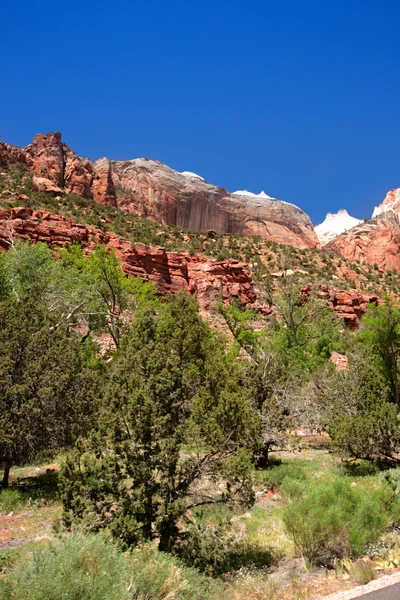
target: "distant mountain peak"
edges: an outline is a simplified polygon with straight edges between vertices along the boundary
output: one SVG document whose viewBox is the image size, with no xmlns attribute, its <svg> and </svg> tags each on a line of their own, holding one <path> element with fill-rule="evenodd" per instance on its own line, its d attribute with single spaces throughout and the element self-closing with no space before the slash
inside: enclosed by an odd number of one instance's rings
<svg viewBox="0 0 400 600">
<path fill-rule="evenodd" d="M 315 231 L 321 244 L 324 245 L 339 235 L 361 223 L 361 220 L 355 218 L 349 215 L 348 211 L 345 209 L 341 209 L 336 213 L 332 213 L 328 212 L 324 221 L 315 227 Z"/>
</svg>

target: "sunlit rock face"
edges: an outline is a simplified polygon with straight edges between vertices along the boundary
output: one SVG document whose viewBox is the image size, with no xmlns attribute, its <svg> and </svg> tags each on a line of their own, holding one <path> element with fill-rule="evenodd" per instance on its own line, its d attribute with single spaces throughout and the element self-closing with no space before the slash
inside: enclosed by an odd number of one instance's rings
<svg viewBox="0 0 400 600">
<path fill-rule="evenodd" d="M 361 220 L 351 217 L 345 209 L 341 209 L 337 213 L 333 214 L 328 212 L 324 221 L 315 227 L 315 231 L 322 246 L 323 246 L 336 237 L 349 230 L 361 223 Z"/>
<path fill-rule="evenodd" d="M 245 190 L 229 193 L 223 188 L 210 184 L 199 175 L 189 172 L 180 173 L 159 162 L 146 159 L 136 159 L 131 161 L 112 161 L 113 180 L 119 191 L 117 202 L 119 206 L 130 212 L 142 214 L 164 224 L 173 225 L 195 231 L 211 229 L 219 233 L 237 233 L 253 235 L 259 235 L 263 238 L 301 248 L 311 248 L 318 247 L 319 243 L 308 215 L 294 205 L 270 197 L 263 192 L 254 194 Z"/>
<path fill-rule="evenodd" d="M 142 158 L 126 161 L 113 161 L 103 158 L 95 162 L 81 158 L 61 141 L 61 134 L 57 132 L 36 135 L 32 143 L 23 150 L 4 144 L 0 144 L 0 164 L 25 163 L 37 177 L 44 179 L 69 193 L 74 193 L 103 204 L 111 204 L 129 212 L 148 217 L 162 224 L 176 226 L 195 231 L 212 230 L 221 233 L 234 233 L 258 235 L 265 239 L 304 248 L 320 247 L 315 231 L 307 214 L 295 205 L 272 198 L 263 192 L 256 194 L 243 190 L 231 193 L 223 188 L 209 183 L 201 176 L 189 171 L 178 172 L 159 162 Z"/>
<path fill-rule="evenodd" d="M 373 218 L 389 211 L 392 211 L 399 214 L 400 212 L 400 188 L 395 188 L 388 192 L 383 202 L 374 209 L 372 217 Z"/>
<path fill-rule="evenodd" d="M 400 270 L 400 224 L 399 215 L 390 210 L 370 220 L 362 223 L 335 238 L 323 247 L 325 250 L 333 252 L 351 260 L 357 260 L 371 264 L 377 264 L 380 268 Z"/>
</svg>

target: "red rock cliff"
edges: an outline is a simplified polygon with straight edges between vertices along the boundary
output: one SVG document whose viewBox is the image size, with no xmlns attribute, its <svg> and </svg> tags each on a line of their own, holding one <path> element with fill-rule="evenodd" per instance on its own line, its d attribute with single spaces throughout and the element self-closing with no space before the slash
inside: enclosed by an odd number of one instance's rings
<svg viewBox="0 0 400 600">
<path fill-rule="evenodd" d="M 46 243 L 50 246 L 61 246 L 79 243 L 90 252 L 99 244 L 105 244 L 114 249 L 116 254 L 121 260 L 124 271 L 130 276 L 140 276 L 156 283 L 161 293 L 175 293 L 182 289 L 192 294 L 197 294 L 200 306 L 205 311 L 214 308 L 219 297 L 228 302 L 232 297 L 237 298 L 246 305 L 253 304 L 255 308 L 259 307 L 264 314 L 272 313 L 256 303 L 258 296 L 251 276 L 243 263 L 233 260 L 218 262 L 199 256 L 192 256 L 184 252 L 167 252 L 162 248 L 155 248 L 139 243 L 133 244 L 129 241 L 114 234 L 106 233 L 94 227 L 77 223 L 69 218 L 46 212 L 23 208 L 0 210 L 0 249 L 8 250 L 10 242 L 10 231 L 18 238 Z M 355 290 L 351 291 L 344 291 L 333 288 L 324 288 L 319 291 L 319 297 L 326 300 L 327 304 L 343 319 L 345 324 L 351 328 L 357 327 L 369 303 L 381 301 L 377 296 L 361 294 Z M 307 285 L 303 290 L 306 294 L 312 287 Z"/>
<path fill-rule="evenodd" d="M 357 226 L 337 237 L 324 246 L 325 250 L 330 251 L 351 260 L 357 260 L 371 264 L 377 264 L 380 268 L 400 270 L 400 224 L 399 215 L 391 211 L 389 211 L 376 217 Z"/>
<path fill-rule="evenodd" d="M 6 144 L 0 144 L 0 164 L 7 165 L 19 162 L 26 164 L 40 181 L 36 180 L 37 189 L 57 193 L 58 188 L 102 203 L 111 204 L 129 212 L 145 216 L 163 224 L 176 226 L 198 231 L 212 229 L 220 233 L 239 233 L 262 236 L 262 238 L 303 248 L 320 247 L 309 217 L 295 205 L 271 198 L 263 193 L 256 195 L 246 191 L 230 193 L 223 188 L 212 185 L 193 173 L 179 173 L 160 162 L 141 159 L 126 161 L 112 161 L 101 159 L 94 163 L 79 157 L 61 141 L 61 133 L 37 134 L 32 143 L 23 150 Z"/>
<path fill-rule="evenodd" d="M 213 307 L 220 296 L 225 300 L 235 297 L 247 304 L 252 304 L 257 297 L 251 276 L 246 269 L 246 264 L 233 260 L 218 262 L 180 252 L 167 252 L 161 248 L 155 248 L 139 243 L 134 244 L 113 234 L 105 233 L 94 227 L 79 224 L 68 218 L 46 212 L 23 208 L 17 208 L 8 210 L 0 210 L 0 249 L 8 250 L 10 240 L 10 230 L 18 238 L 35 242 L 43 242 L 51 246 L 57 245 L 62 246 L 76 242 L 91 251 L 99 244 L 105 244 L 114 249 L 116 254 L 121 260 L 124 271 L 131 276 L 140 276 L 156 283 L 162 293 L 173 293 L 183 289 L 198 296 L 200 306 L 205 310 Z"/>
</svg>

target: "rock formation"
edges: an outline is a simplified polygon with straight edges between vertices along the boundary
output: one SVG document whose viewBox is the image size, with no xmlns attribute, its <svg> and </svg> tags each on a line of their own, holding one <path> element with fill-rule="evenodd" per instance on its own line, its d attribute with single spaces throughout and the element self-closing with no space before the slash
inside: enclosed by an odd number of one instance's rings
<svg viewBox="0 0 400 600">
<path fill-rule="evenodd" d="M 336 216 L 328 214 L 326 220 L 320 225 L 315 228 L 324 250 L 335 253 L 349 260 L 357 260 L 361 262 L 378 265 L 379 268 L 400 270 L 400 188 L 389 191 L 383 202 L 374 209 L 372 220 L 358 222 L 348 215 L 346 211 L 339 211 Z"/>
<path fill-rule="evenodd" d="M 154 282 L 162 294 L 175 293 L 182 289 L 192 294 L 196 294 L 201 308 L 205 311 L 214 308 L 219 297 L 228 302 L 232 297 L 238 299 L 246 305 L 251 305 L 265 315 L 273 314 L 269 307 L 259 304 L 257 291 L 251 276 L 244 263 L 235 260 L 215 261 L 199 256 L 192 256 L 185 252 L 168 252 L 161 248 L 156 248 L 139 243 L 133 243 L 112 233 L 106 233 L 97 228 L 77 223 L 69 218 L 43 211 L 22 208 L 0 209 L 0 250 L 9 250 L 11 237 L 45 243 L 51 246 L 67 246 L 73 243 L 80 243 L 89 253 L 99 244 L 104 244 L 113 249 L 121 261 L 123 270 L 130 276 L 139 276 Z M 346 291 L 325 287 L 318 292 L 319 297 L 326 300 L 327 304 L 343 319 L 345 324 L 351 328 L 356 328 L 369 303 L 379 303 L 380 299 L 375 295 L 366 295 L 355 291 Z M 306 294 L 311 288 L 310 286 L 303 289 Z"/>
<path fill-rule="evenodd" d="M 112 161 L 113 178 L 116 186 L 123 190 L 118 198 L 118 206 L 128 211 L 141 214 L 167 225 L 174 225 L 191 230 L 213 230 L 220 233 L 237 233 L 262 236 L 262 238 L 292 245 L 301 248 L 313 248 L 319 246 L 312 224 L 308 216 L 295 205 L 271 198 L 263 192 L 257 195 L 246 191 L 241 191 L 230 194 L 223 188 L 212 185 L 196 174 L 184 172 L 178 173 L 160 162 L 143 159 L 137 159 L 130 161 Z"/>
<path fill-rule="evenodd" d="M 138 159 L 127 161 L 110 161 L 104 158 L 94 162 L 79 157 L 61 141 L 61 133 L 37 134 L 32 143 L 23 150 L 4 144 L 0 144 L 0 165 L 26 164 L 36 177 L 47 180 L 52 184 L 41 182 L 41 188 L 55 186 L 69 193 L 77 194 L 104 204 L 111 204 L 129 212 L 150 218 L 162 224 L 183 227 L 190 230 L 213 230 L 220 233 L 234 233 L 259 235 L 264 239 L 292 245 L 299 248 L 314 248 L 320 246 L 310 219 L 303 211 L 294 205 L 269 197 L 263 192 L 257 195 L 246 191 L 230 193 L 223 188 L 208 183 L 202 177 L 190 172 L 179 173 L 160 162 L 146 159 Z"/>
<path fill-rule="evenodd" d="M 385 198 L 381 204 L 374 209 L 373 213 L 372 218 L 374 218 L 380 215 L 389 211 L 392 211 L 398 214 L 400 213 L 400 188 L 396 188 L 388 192 Z"/>
<path fill-rule="evenodd" d="M 360 220 L 350 216 L 346 209 L 340 209 L 337 214 L 333 214 L 328 212 L 324 221 L 315 227 L 315 231 L 322 246 L 326 244 L 339 235 L 361 223 Z"/>
<path fill-rule="evenodd" d="M 348 328 L 353 329 L 357 328 L 369 304 L 379 304 L 383 301 L 377 295 L 371 294 L 363 294 L 355 290 L 345 291 L 333 288 L 326 288 L 318 293 L 319 297 L 327 300 L 327 305 L 335 311 L 338 317 L 340 317 Z"/>
<path fill-rule="evenodd" d="M 324 250 L 332 252 L 351 260 L 357 260 L 371 264 L 375 264 L 384 269 L 391 269 L 400 270 L 400 215 L 392 211 L 388 211 L 369 221 L 364 222 L 357 226 L 333 239 L 324 246 Z"/>
<path fill-rule="evenodd" d="M 217 262 L 198 256 L 192 256 L 184 252 L 167 252 L 162 248 L 155 248 L 139 243 L 133 244 L 129 241 L 114 234 L 106 233 L 94 227 L 76 223 L 72 219 L 43 211 L 21 208 L 7 210 L 0 210 L 0 249 L 7 250 L 10 244 L 10 231 L 15 237 L 36 242 L 43 242 L 51 246 L 61 246 L 79 243 L 90 252 L 99 244 L 105 244 L 112 248 L 121 260 L 123 270 L 130 276 L 140 276 L 156 283 L 161 293 L 174 293 L 182 289 L 192 294 L 197 294 L 201 308 L 206 311 L 214 306 L 219 297 L 228 300 L 232 297 L 237 298 L 245 304 L 253 304 L 257 297 L 251 276 L 246 269 L 245 264 L 235 260 Z"/>
</svg>

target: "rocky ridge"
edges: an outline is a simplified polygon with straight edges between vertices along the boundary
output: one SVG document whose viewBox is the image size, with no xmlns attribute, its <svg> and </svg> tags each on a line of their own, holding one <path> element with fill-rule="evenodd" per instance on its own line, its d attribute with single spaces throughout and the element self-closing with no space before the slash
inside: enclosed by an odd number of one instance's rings
<svg viewBox="0 0 400 600">
<path fill-rule="evenodd" d="M 392 211 L 396 213 L 400 213 L 400 188 L 396 188 L 388 192 L 384 200 L 379 206 L 375 207 L 373 213 L 372 218 L 374 218 L 389 211 Z"/>
<path fill-rule="evenodd" d="M 236 260 L 228 260 L 220 262 L 210 260 L 200 256 L 192 256 L 184 252 L 168 252 L 163 249 L 129 241 L 114 234 L 106 233 L 92 226 L 80 224 L 67 217 L 43 211 L 34 210 L 20 207 L 8 210 L 0 210 L 0 249 L 9 250 L 11 238 L 16 237 L 20 239 L 46 243 L 50 246 L 67 246 L 73 243 L 79 243 L 88 251 L 94 250 L 97 245 L 103 244 L 114 250 L 116 255 L 121 261 L 123 270 L 130 276 L 139 276 L 152 281 L 157 285 L 160 293 L 176 293 L 182 289 L 192 294 L 197 294 L 201 308 L 207 310 L 215 305 L 220 296 L 224 301 L 234 297 L 246 304 L 253 304 L 257 298 L 252 278 L 246 269 L 246 265 Z"/>
<path fill-rule="evenodd" d="M 400 271 L 400 214 L 392 211 L 388 211 L 371 220 L 363 222 L 350 230 L 338 236 L 324 245 L 324 250 L 332 252 L 350 260 L 354 260 L 371 264 L 387 270 L 392 269 Z"/>
<path fill-rule="evenodd" d="M 400 271 L 400 188 L 389 191 L 383 202 L 375 208 L 371 220 L 357 222 L 354 218 L 343 215 L 340 223 L 335 222 L 342 211 L 335 215 L 328 215 L 324 223 L 316 227 L 316 231 L 319 236 L 324 251 L 332 252 L 347 259 L 378 266 L 383 269 Z M 346 224 L 353 225 L 340 232 L 340 226 Z"/>
<path fill-rule="evenodd" d="M 371 264 L 377 264 L 379 268 L 400 270 L 400 188 L 390 191 L 381 205 L 375 208 L 373 220 L 361 222 L 342 209 L 335 215 L 328 213 L 327 218 L 314 229 L 307 215 L 292 204 L 272 198 L 263 192 L 256 194 L 243 190 L 230 193 L 223 188 L 210 184 L 201 176 L 188 171 L 179 173 L 160 162 L 142 158 L 126 161 L 111 161 L 105 158 L 95 162 L 78 157 L 61 139 L 61 133 L 37 134 L 32 143 L 23 149 L 0 142 L 0 167 L 7 168 L 13 165 L 23 165 L 33 175 L 32 184 L 34 190 L 58 197 L 65 193 L 80 196 L 90 201 L 119 208 L 126 212 L 146 218 L 162 225 L 171 225 L 190 231 L 205 231 L 260 236 L 262 240 L 281 243 L 301 249 L 323 249 L 345 258 Z"/>
<path fill-rule="evenodd" d="M 168 252 L 163 249 L 131 241 L 88 225 L 80 224 L 67 217 L 47 212 L 20 207 L 7 210 L 0 209 L 0 249 L 7 251 L 13 238 L 45 243 L 51 246 L 67 246 L 73 243 L 80 243 L 89 253 L 99 244 L 103 244 L 114 250 L 128 276 L 139 276 L 154 282 L 162 294 L 177 293 L 180 289 L 197 296 L 201 308 L 204 312 L 214 309 L 219 298 L 227 302 L 233 297 L 267 316 L 272 313 L 268 307 L 260 303 L 259 293 L 245 263 L 232 259 L 218 262 L 201 256 L 192 256 L 185 252 Z M 318 294 L 343 320 L 348 327 L 353 328 L 357 326 L 369 303 L 381 301 L 377 295 L 363 294 L 356 290 L 346 291 L 325 287 L 319 290 Z"/>
<path fill-rule="evenodd" d="M 178 173 L 161 162 L 142 158 L 125 161 L 113 161 L 103 158 L 95 162 L 78 157 L 62 140 L 59 131 L 47 134 L 37 134 L 30 145 L 22 149 L 0 142 L 0 165 L 25 164 L 35 176 L 34 183 L 35 189 L 55 194 L 65 192 L 82 196 L 102 204 L 111 204 L 125 210 L 151 219 L 164 225 L 172 225 L 195 231 L 204 230 L 213 230 L 219 233 L 234 233 L 260 236 L 264 239 L 292 245 L 299 248 L 318 248 L 320 245 L 308 215 L 292 204 L 272 198 L 263 192 L 257 195 L 245 190 L 231 193 L 221 187 L 213 185 L 194 173 L 188 172 Z"/>
</svg>

